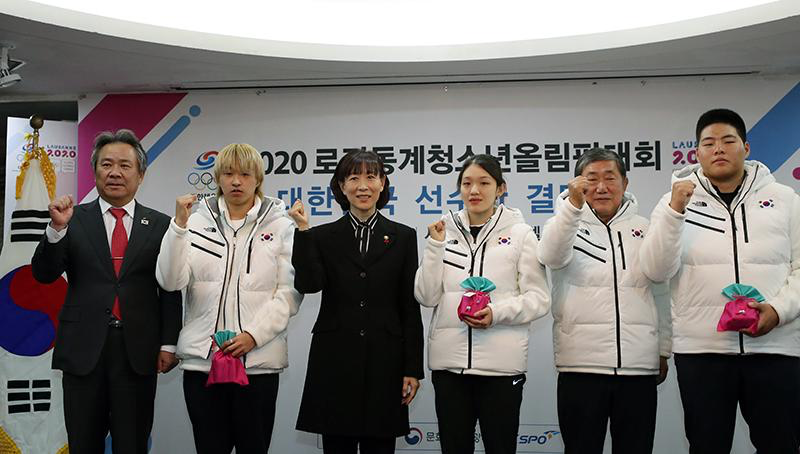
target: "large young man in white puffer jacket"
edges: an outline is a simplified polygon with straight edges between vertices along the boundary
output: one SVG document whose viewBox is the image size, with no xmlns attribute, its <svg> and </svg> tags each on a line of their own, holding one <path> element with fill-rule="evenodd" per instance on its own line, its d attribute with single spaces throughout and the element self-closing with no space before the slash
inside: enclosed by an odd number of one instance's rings
<svg viewBox="0 0 800 454">
<path fill-rule="evenodd" d="M 575 177 L 557 200 L 556 215 L 548 220 L 544 227 L 538 253 L 540 261 L 551 270 L 554 324 L 553 329 L 555 361 L 559 373 L 557 394 L 559 423 L 567 454 L 602 454 L 609 419 L 614 452 L 643 454 L 652 452 L 656 424 L 657 384 L 664 379 L 671 346 L 669 308 L 665 285 L 656 286 L 640 269 L 638 254 L 649 222 L 637 214 L 638 205 L 634 196 L 626 191 L 628 181 L 623 161 L 615 152 L 596 147 L 584 153 L 575 165 Z"/>
<path fill-rule="evenodd" d="M 792 189 L 777 182 L 764 165 L 756 161 L 744 161 L 750 151 L 744 122 L 738 114 L 726 109 L 714 109 L 701 116 L 696 126 L 698 163 L 674 172 L 672 191 L 664 195 L 653 212 L 651 226 L 641 252 L 643 270 L 653 280 L 671 279 L 673 326 L 673 347 L 684 414 L 684 422 L 691 453 L 730 453 L 738 404 L 750 430 L 750 438 L 759 453 L 797 453 L 800 442 L 800 281 L 800 198 Z M 733 282 L 755 287 L 765 299 L 763 303 L 750 303 L 760 313 L 756 333 L 716 331 L 727 298 L 720 292 Z"/>
<path fill-rule="evenodd" d="M 248 144 L 231 144 L 221 150 L 216 159 L 214 174 L 219 187 L 218 196 L 202 200 L 196 213 L 188 215 L 197 197 L 191 194 L 179 197 L 176 202 L 176 213 L 163 239 L 156 269 L 157 281 L 167 290 L 186 290 L 184 326 L 179 335 L 177 352 L 184 374 L 184 395 L 192 424 L 195 444 L 198 453 L 244 452 L 268 452 L 274 420 L 280 372 L 288 366 L 287 337 L 286 331 L 290 317 L 297 313 L 302 297 L 294 288 L 294 270 L 291 264 L 294 227 L 281 200 L 263 196 L 261 189 L 264 173 L 263 160 L 257 150 Z M 223 330 L 232 331 L 237 335 L 219 347 L 242 363 L 249 382 L 247 386 L 232 384 L 207 384 L 213 353 L 217 347 L 212 344 L 212 335 Z"/>
</svg>

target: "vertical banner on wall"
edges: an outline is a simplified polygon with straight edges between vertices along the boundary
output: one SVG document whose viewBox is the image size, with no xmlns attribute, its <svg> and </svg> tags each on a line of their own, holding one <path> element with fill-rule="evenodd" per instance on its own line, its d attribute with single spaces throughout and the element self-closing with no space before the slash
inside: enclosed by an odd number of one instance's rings
<svg viewBox="0 0 800 454">
<path fill-rule="evenodd" d="M 46 151 L 55 171 L 57 184 L 55 192 L 57 196 L 76 193 L 78 169 L 78 126 L 76 122 L 47 120 L 40 132 L 40 144 Z M 16 181 L 23 161 L 27 143 L 25 136 L 33 132 L 28 119 L 9 117 L 7 132 L 5 201 L 4 234 L 8 238 L 11 219 L 11 214 L 16 205 L 15 196 Z"/>
<path fill-rule="evenodd" d="M 0 376 L 0 450 L 3 454 L 30 453 L 63 453 L 67 451 L 61 389 L 61 373 L 51 369 L 51 358 L 59 314 L 67 289 L 66 280 L 62 277 L 50 284 L 41 284 L 33 278 L 30 260 L 49 220 L 48 206 L 52 194 L 73 192 L 75 187 L 75 170 L 77 159 L 77 124 L 65 122 L 47 122 L 39 138 L 35 149 L 28 120 L 11 118 L 9 122 L 9 147 L 7 155 L 5 237 L 0 259 Z"/>
<path fill-rule="evenodd" d="M 694 129 L 698 115 L 713 107 L 728 107 L 740 112 L 750 127 L 751 158 L 765 162 L 779 181 L 794 188 L 800 187 L 800 86 L 796 79 L 711 78 L 650 80 L 645 86 L 637 81 L 469 84 L 442 86 L 346 87 L 126 95 L 92 95 L 80 102 L 80 158 L 91 154 L 91 140 L 98 131 L 124 127 L 134 129 L 148 152 L 150 166 L 136 199 L 172 216 L 177 196 L 192 192 L 204 197 L 215 194 L 213 167 L 217 151 L 231 142 L 250 143 L 261 151 L 266 169 L 264 192 L 289 204 L 299 198 L 307 205 L 313 226 L 335 220 L 342 213 L 327 185 L 338 160 L 350 150 L 372 148 L 385 158 L 393 193 L 383 214 L 417 229 L 418 246 L 424 245 L 425 227 L 450 211 L 462 209 L 455 176 L 464 160 L 472 154 L 488 153 L 500 159 L 509 186 L 505 204 L 519 208 L 537 231 L 554 212 L 555 200 L 573 174 L 576 160 L 586 149 L 597 146 L 619 152 L 628 170 L 629 189 L 638 197 L 641 215 L 648 217 L 657 200 L 669 190 L 672 170 L 696 163 Z M 556 412 L 551 323 L 549 316 L 532 324 L 528 368 L 516 452 L 533 453 L 564 452 Z M 313 324 L 319 308 L 319 296 L 309 294 L 289 327 L 289 367 L 281 375 L 272 451 L 312 454 L 321 452 L 318 437 L 294 430 Z M 181 389 L 179 371 L 160 377 L 153 436 L 153 453 L 191 451 L 192 437 Z M 430 381 L 426 379 L 411 409 L 411 434 L 397 439 L 397 451 L 438 452 L 439 436 Z M 674 372 L 660 388 L 655 452 L 688 452 L 682 425 L 682 412 Z M 78 199 L 87 201 L 95 197 L 91 169 L 83 165 L 79 179 Z M 733 451 L 753 452 L 740 417 Z M 483 452 L 480 430 L 475 428 L 476 452 Z M 426 325 L 431 312 L 422 310 Z"/>
</svg>

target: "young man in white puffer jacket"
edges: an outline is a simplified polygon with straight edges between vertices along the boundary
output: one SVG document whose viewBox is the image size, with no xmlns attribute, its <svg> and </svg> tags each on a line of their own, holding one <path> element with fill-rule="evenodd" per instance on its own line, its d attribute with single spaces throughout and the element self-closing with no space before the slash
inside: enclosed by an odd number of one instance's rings
<svg viewBox="0 0 800 454">
<path fill-rule="evenodd" d="M 176 202 L 176 215 L 163 239 L 156 269 L 157 281 L 166 289 L 186 291 L 184 326 L 179 335 L 177 351 L 184 374 L 184 394 L 193 429 L 195 445 L 198 453 L 228 453 L 235 447 L 237 452 L 268 452 L 274 420 L 280 372 L 288 366 L 287 329 L 290 317 L 297 313 L 302 297 L 294 288 L 294 270 L 291 263 L 294 227 L 281 200 L 263 196 L 261 189 L 264 173 L 263 160 L 257 150 L 248 144 L 232 144 L 220 150 L 213 170 L 218 185 L 218 197 L 203 199 L 196 213 L 188 214 L 197 198 L 192 194 L 179 197 Z M 237 335 L 219 347 L 243 363 L 250 385 L 218 384 L 206 386 L 214 350 L 211 335 L 222 330 L 234 331 Z"/>
<path fill-rule="evenodd" d="M 554 324 L 553 329 L 555 361 L 559 373 L 557 394 L 559 423 L 567 454 L 602 454 L 609 419 L 614 453 L 644 454 L 652 452 L 655 429 L 657 398 L 656 385 L 665 379 L 667 359 L 671 352 L 669 305 L 665 284 L 657 287 L 640 269 L 638 253 L 648 226 L 647 220 L 637 214 L 638 205 L 634 196 L 626 191 L 628 180 L 623 162 L 617 153 L 597 147 L 584 153 L 575 165 L 575 177 L 557 200 L 556 214 L 545 223 L 539 248 L 539 260 L 551 270 Z"/>
<path fill-rule="evenodd" d="M 671 279 L 675 362 L 684 411 L 684 423 L 691 453 L 730 453 L 738 404 L 750 430 L 750 438 L 759 453 L 797 453 L 800 442 L 800 258 L 800 197 L 790 188 L 776 182 L 766 166 L 756 161 L 745 161 L 750 151 L 744 122 L 738 114 L 726 109 L 714 109 L 701 116 L 696 126 L 698 163 L 674 172 L 672 191 L 664 195 L 653 212 L 651 226 L 641 252 L 643 271 L 654 280 Z M 717 325 L 727 299 L 720 291 L 734 282 L 755 287 L 766 298 L 762 304 L 750 303 L 760 312 L 756 333 L 717 332 Z"/>
</svg>

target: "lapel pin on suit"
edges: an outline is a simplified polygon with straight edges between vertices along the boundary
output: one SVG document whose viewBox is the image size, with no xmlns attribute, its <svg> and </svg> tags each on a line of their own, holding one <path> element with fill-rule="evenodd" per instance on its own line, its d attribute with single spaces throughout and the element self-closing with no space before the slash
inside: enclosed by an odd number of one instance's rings
<svg viewBox="0 0 800 454">
<path fill-rule="evenodd" d="M 140 222 L 141 222 L 142 225 L 149 225 L 149 219 L 145 218 L 142 218 Z"/>
<path fill-rule="evenodd" d="M 389 239 L 388 235 L 384 235 L 383 240 L 384 244 L 387 245 L 389 244 Z"/>
</svg>

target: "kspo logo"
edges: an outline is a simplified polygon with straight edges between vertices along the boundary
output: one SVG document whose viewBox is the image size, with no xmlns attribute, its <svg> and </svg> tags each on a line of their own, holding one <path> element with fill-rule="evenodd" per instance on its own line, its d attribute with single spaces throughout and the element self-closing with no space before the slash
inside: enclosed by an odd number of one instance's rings
<svg viewBox="0 0 800 454">
<path fill-rule="evenodd" d="M 217 151 L 206 151 L 198 156 L 195 161 L 194 171 L 190 172 L 187 177 L 187 181 L 196 191 L 214 191 L 217 189 L 217 185 L 211 172 L 208 171 L 214 166 L 218 153 Z"/>
<path fill-rule="evenodd" d="M 422 440 L 423 436 L 422 431 L 415 427 L 412 427 L 409 434 L 404 437 L 407 444 L 411 445 L 415 445 L 419 444 Z"/>
<path fill-rule="evenodd" d="M 531 434 L 523 434 L 519 435 L 518 444 L 526 445 L 527 444 L 533 444 L 544 445 L 551 441 L 558 435 L 560 435 L 560 431 L 552 430 L 547 430 L 539 434 L 535 433 Z"/>
</svg>

